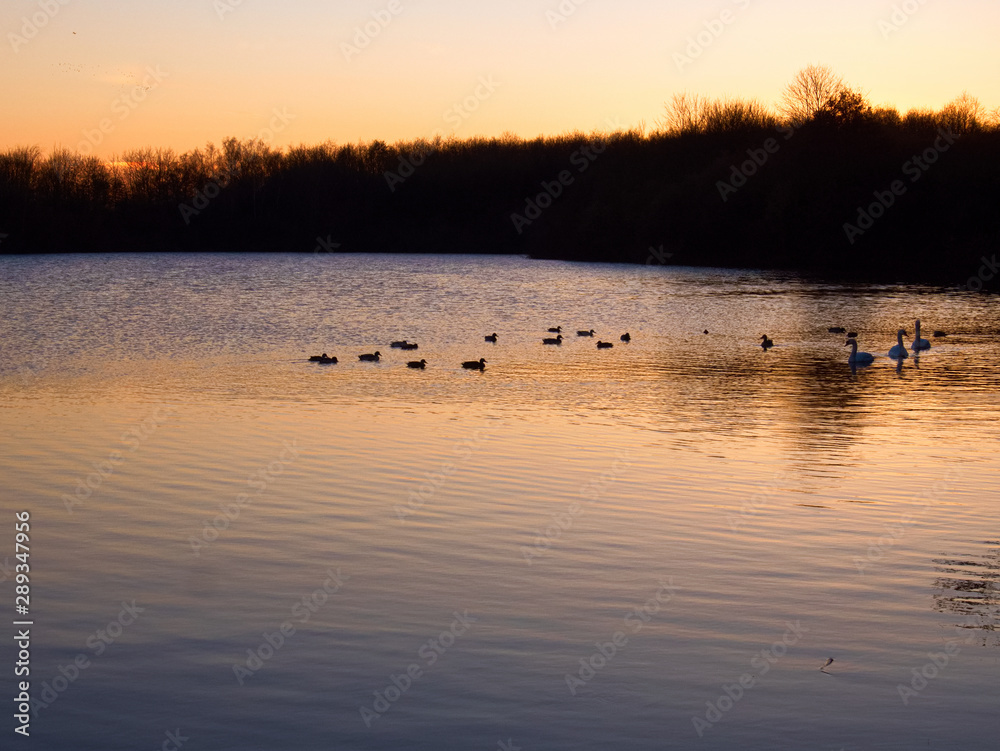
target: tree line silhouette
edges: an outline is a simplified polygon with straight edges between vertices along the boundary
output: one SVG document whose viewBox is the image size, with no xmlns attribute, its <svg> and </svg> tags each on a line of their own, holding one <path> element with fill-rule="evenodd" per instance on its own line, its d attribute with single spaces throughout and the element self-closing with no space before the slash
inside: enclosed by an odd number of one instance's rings
<svg viewBox="0 0 1000 751">
<path fill-rule="evenodd" d="M 180 155 L 168 149 L 131 150 L 107 161 L 58 149 L 45 156 L 37 146 L 10 148 L 0 156 L 0 253 L 119 251 L 317 251 L 508 253 L 576 260 L 803 269 L 837 276 L 962 283 L 995 253 L 1000 233 L 1000 116 L 965 93 L 938 111 L 873 106 L 862 91 L 845 84 L 824 66 L 808 66 L 787 87 L 776 111 L 757 101 L 675 94 L 655 128 L 528 138 L 513 136 L 293 146 L 282 151 L 258 140 L 227 139 Z"/>
</svg>

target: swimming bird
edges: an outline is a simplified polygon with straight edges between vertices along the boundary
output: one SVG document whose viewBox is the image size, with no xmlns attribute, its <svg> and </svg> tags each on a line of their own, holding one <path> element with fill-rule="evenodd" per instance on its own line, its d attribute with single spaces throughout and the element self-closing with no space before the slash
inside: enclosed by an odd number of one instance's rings
<svg viewBox="0 0 1000 751">
<path fill-rule="evenodd" d="M 317 361 L 321 364 L 337 364 L 338 360 L 337 357 L 330 357 L 325 354 Z"/>
<path fill-rule="evenodd" d="M 708 335 L 709 333 L 709 332 L 706 328 L 703 332 L 703 334 Z"/>
<path fill-rule="evenodd" d="M 422 359 L 418 361 L 413 361 L 407 362 L 407 367 L 417 369 L 424 369 L 426 365 L 426 359 Z"/>
<path fill-rule="evenodd" d="M 597 349 L 605 349 L 614 347 L 613 343 L 608 342 L 598 341 L 597 345 Z"/>
<path fill-rule="evenodd" d="M 552 328 L 548 328 L 548 332 L 553 333 L 561 333 L 561 326 L 559 326 Z"/>
<path fill-rule="evenodd" d="M 479 361 L 466 361 L 462 363 L 462 367 L 466 369 L 471 369 L 484 371 L 486 362 L 482 357 Z"/>
<path fill-rule="evenodd" d="M 831 327 L 827 329 L 829 333 L 841 334 L 846 333 L 846 329 L 843 327 Z"/>
<path fill-rule="evenodd" d="M 577 331 L 577 336 L 586 337 L 590 337 L 594 336 L 595 331 L 593 329 L 586 331 Z"/>
<path fill-rule="evenodd" d="M 409 345 L 406 339 L 401 341 L 395 341 L 391 343 L 390 348 L 404 348 Z"/>
<path fill-rule="evenodd" d="M 939 330 L 935 330 L 933 333 L 933 337 L 938 338 L 947 336 L 947 333 L 943 331 Z"/>
<path fill-rule="evenodd" d="M 376 351 L 375 353 L 371 354 L 363 354 L 359 355 L 359 360 L 364 361 L 378 362 L 380 357 L 380 352 Z"/>
<path fill-rule="evenodd" d="M 929 341 L 920 337 L 920 319 L 915 319 L 915 338 L 911 345 L 911 349 L 917 351 L 930 349 L 931 345 Z"/>
<path fill-rule="evenodd" d="M 764 350 L 768 349 L 774 346 L 774 342 L 765 334 L 761 338 L 761 345 Z"/>
<path fill-rule="evenodd" d="M 550 345 L 561 345 L 561 343 L 563 338 L 560 333 L 556 338 L 544 338 L 542 341 L 543 344 Z"/>
<path fill-rule="evenodd" d="M 828 658 L 824 665 L 819 669 L 822 672 L 826 672 L 826 668 L 831 665 L 834 661 L 834 658 L 830 657 L 832 658 Z"/>
<path fill-rule="evenodd" d="M 418 349 L 418 343 L 404 343 L 399 349 L 406 350 L 414 350 Z"/>
<path fill-rule="evenodd" d="M 847 362 L 850 364 L 869 364 L 873 362 L 874 356 L 867 352 L 858 352 L 858 344 L 856 338 L 850 338 L 845 341 L 845 346 L 851 346 L 852 350 Z"/>
<path fill-rule="evenodd" d="M 897 333 L 897 344 L 889 350 L 888 355 L 891 358 L 895 358 L 902 359 L 907 358 L 909 354 L 903 342 L 903 338 L 906 334 L 905 329 L 899 329 Z"/>
<path fill-rule="evenodd" d="M 484 338 L 486 342 L 490 342 L 495 343 L 497 342 L 497 335 L 498 334 L 494 333 L 493 334 L 485 336 Z"/>
<path fill-rule="evenodd" d="M 317 362 L 322 360 L 328 358 L 328 356 L 325 352 L 321 355 L 310 356 L 309 359 L 310 362 Z"/>
<path fill-rule="evenodd" d="M 847 332 L 847 338 L 857 338 L 858 334 L 857 332 Z"/>
<path fill-rule="evenodd" d="M 627 332 L 621 336 L 620 339 L 623 342 L 630 342 L 631 338 L 629 333 Z"/>
</svg>

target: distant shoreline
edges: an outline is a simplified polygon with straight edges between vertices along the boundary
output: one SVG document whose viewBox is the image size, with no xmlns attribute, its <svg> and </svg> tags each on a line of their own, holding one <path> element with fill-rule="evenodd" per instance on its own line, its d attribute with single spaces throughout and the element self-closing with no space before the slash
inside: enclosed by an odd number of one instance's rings
<svg viewBox="0 0 1000 751">
<path fill-rule="evenodd" d="M 79 252 L 383 252 L 512 254 L 552 260 L 786 270 L 854 280 L 913 282 L 991 290 L 998 289 L 995 255 L 1000 242 L 1000 129 L 979 127 L 960 132 L 931 119 L 925 122 L 866 120 L 851 125 L 741 126 L 718 132 L 643 135 L 634 131 L 523 140 L 517 138 L 338 146 L 330 144 L 276 151 L 259 142 L 230 140 L 183 156 L 159 149 L 130 153 L 128 160 L 109 163 L 60 151 L 45 158 L 37 148 L 14 149 L 0 155 L 0 254 Z"/>
</svg>

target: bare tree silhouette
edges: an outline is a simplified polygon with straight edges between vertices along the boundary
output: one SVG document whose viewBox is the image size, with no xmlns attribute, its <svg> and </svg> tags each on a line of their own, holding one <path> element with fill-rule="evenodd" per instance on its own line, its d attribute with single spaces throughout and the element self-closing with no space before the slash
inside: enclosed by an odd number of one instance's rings
<svg viewBox="0 0 1000 751">
<path fill-rule="evenodd" d="M 846 88 L 842 79 L 827 65 L 811 64 L 799 71 L 789 84 L 785 88 L 777 108 L 784 117 L 793 122 L 805 122 L 811 120 L 817 112 Z"/>
<path fill-rule="evenodd" d="M 977 98 L 964 91 L 960 95 L 946 105 L 941 111 L 938 117 L 940 125 L 948 128 L 955 132 L 964 133 L 976 132 L 982 129 L 987 116 L 986 110 Z"/>
</svg>

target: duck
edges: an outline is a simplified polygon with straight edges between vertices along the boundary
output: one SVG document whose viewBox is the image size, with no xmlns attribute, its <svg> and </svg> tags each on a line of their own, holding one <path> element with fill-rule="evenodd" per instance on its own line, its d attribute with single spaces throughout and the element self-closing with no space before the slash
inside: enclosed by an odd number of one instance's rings
<svg viewBox="0 0 1000 751">
<path fill-rule="evenodd" d="M 829 333 L 842 334 L 846 333 L 846 328 L 837 326 L 839 327 L 829 327 L 828 330 Z"/>
<path fill-rule="evenodd" d="M 848 338 L 845 343 L 845 346 L 851 346 L 852 349 L 848 359 L 848 364 L 869 364 L 873 362 L 874 357 L 871 353 L 865 352 L 858 352 L 858 344 L 856 338 Z"/>
<path fill-rule="evenodd" d="M 704 335 L 708 335 L 709 333 L 709 332 L 706 328 L 703 332 Z"/>
<path fill-rule="evenodd" d="M 483 371 L 485 368 L 486 360 L 482 358 L 477 361 L 466 361 L 461 364 L 464 369 L 470 369 Z"/>
<path fill-rule="evenodd" d="M 309 359 L 310 362 L 319 362 L 329 357 L 325 352 L 321 355 L 310 356 Z"/>
<path fill-rule="evenodd" d="M 378 362 L 380 358 L 380 353 L 381 352 L 377 351 L 372 354 L 363 354 L 359 355 L 359 360 L 369 362 Z"/>
<path fill-rule="evenodd" d="M 325 354 L 317 361 L 321 364 L 337 364 L 338 362 L 337 357 L 330 357 Z"/>
<path fill-rule="evenodd" d="M 409 344 L 407 340 L 402 340 L 400 341 L 395 341 L 390 344 L 390 348 L 406 348 Z"/>
<path fill-rule="evenodd" d="M 560 333 L 556 338 L 544 338 L 542 341 L 543 344 L 550 345 L 561 345 L 563 338 Z"/>
<path fill-rule="evenodd" d="M 911 345 L 911 349 L 917 351 L 930 349 L 931 345 L 929 341 L 920 337 L 920 319 L 915 319 L 915 337 Z"/>
<path fill-rule="evenodd" d="M 426 365 L 426 359 L 422 359 L 418 361 L 411 361 L 407 362 L 407 367 L 415 369 L 424 369 Z"/>
<path fill-rule="evenodd" d="M 935 330 L 933 333 L 933 337 L 938 338 L 945 337 L 949 335 L 944 331 L 939 330 Z"/>
<path fill-rule="evenodd" d="M 414 350 L 418 349 L 418 343 L 404 343 L 399 349 L 406 350 Z"/>
<path fill-rule="evenodd" d="M 774 342 L 765 334 L 761 338 L 761 344 L 762 348 L 766 350 L 774 346 Z"/>
<path fill-rule="evenodd" d="M 909 354 L 903 342 L 903 338 L 906 334 L 905 329 L 900 328 L 897 332 L 897 344 L 889 350 L 888 355 L 891 358 L 895 358 L 902 359 L 907 358 Z"/>
<path fill-rule="evenodd" d="M 498 338 L 496 333 L 493 333 L 493 334 L 485 336 L 484 338 L 486 342 L 497 343 Z"/>
<path fill-rule="evenodd" d="M 614 347 L 613 343 L 609 342 L 597 341 L 597 349 L 605 349 Z"/>
<path fill-rule="evenodd" d="M 627 332 L 622 335 L 621 334 L 620 340 L 623 342 L 630 342 L 631 338 L 630 334 Z"/>
<path fill-rule="evenodd" d="M 577 336 L 584 337 L 593 337 L 595 333 L 593 329 L 585 331 L 577 331 Z"/>
<path fill-rule="evenodd" d="M 561 326 L 559 326 L 552 328 L 553 327 L 548 328 L 548 332 L 553 333 L 561 333 Z"/>
<path fill-rule="evenodd" d="M 847 338 L 856 338 L 858 337 L 858 333 L 853 331 L 847 333 Z"/>
</svg>

